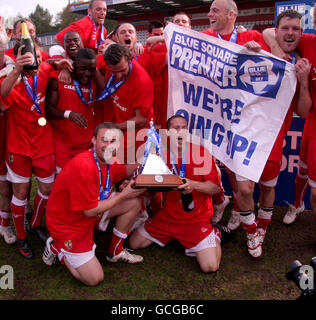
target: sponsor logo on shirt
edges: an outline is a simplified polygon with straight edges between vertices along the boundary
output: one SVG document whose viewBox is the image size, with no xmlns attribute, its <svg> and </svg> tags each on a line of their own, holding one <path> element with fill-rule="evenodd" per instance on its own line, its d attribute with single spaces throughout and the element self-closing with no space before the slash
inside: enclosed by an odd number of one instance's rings
<svg viewBox="0 0 316 320">
<path fill-rule="evenodd" d="M 316 68 L 312 68 L 312 80 L 316 80 Z"/>
<path fill-rule="evenodd" d="M 125 112 L 127 111 L 127 108 L 124 107 L 120 105 L 118 101 L 119 97 L 116 95 L 112 95 L 112 99 L 114 104 L 121 110 Z"/>
<path fill-rule="evenodd" d="M 45 94 L 41 99 L 41 93 L 38 93 L 37 97 L 39 105 L 40 104 L 44 102 L 46 97 Z M 34 103 L 31 107 L 31 111 L 37 110 L 36 109 L 36 107 Z"/>
<path fill-rule="evenodd" d="M 10 154 L 9 156 L 8 154 L 8 160 L 10 164 L 13 164 L 14 160 L 14 155 Z"/>
<path fill-rule="evenodd" d="M 75 91 L 75 87 L 72 85 L 66 85 L 65 83 L 64 88 L 64 89 L 68 89 L 74 91 Z M 87 88 L 81 88 L 82 92 L 89 93 L 90 93 L 90 90 Z"/>
<path fill-rule="evenodd" d="M 70 240 L 68 240 L 64 242 L 65 247 L 69 250 L 73 249 L 72 248 L 72 241 Z"/>
</svg>

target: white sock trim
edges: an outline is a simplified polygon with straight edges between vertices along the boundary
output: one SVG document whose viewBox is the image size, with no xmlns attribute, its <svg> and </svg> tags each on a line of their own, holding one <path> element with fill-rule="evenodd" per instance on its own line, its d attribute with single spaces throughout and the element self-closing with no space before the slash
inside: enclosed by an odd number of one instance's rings
<svg viewBox="0 0 316 320">
<path fill-rule="evenodd" d="M 113 229 L 113 233 L 118 237 L 124 239 L 126 239 L 128 235 L 125 233 L 123 233 L 119 231 L 114 227 Z"/>
<path fill-rule="evenodd" d="M 26 205 L 28 200 L 27 199 L 27 198 L 23 200 L 20 200 L 13 195 L 12 198 L 11 202 L 16 206 L 24 206 Z"/>
<path fill-rule="evenodd" d="M 48 196 L 43 195 L 39 189 L 38 189 L 37 193 L 42 199 L 47 200 L 48 200 Z"/>
</svg>

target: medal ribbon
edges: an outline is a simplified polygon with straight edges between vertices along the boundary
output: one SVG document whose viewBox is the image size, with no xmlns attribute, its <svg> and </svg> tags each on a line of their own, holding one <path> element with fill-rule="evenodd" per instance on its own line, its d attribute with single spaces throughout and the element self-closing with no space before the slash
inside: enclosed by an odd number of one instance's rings
<svg viewBox="0 0 316 320">
<path fill-rule="evenodd" d="M 93 24 L 93 28 L 92 39 L 94 41 L 95 45 L 95 49 L 97 49 L 104 40 L 105 42 L 104 32 L 104 28 L 103 24 L 101 27 L 100 42 L 98 45 L 97 40 L 97 29 L 96 25 L 94 21 L 90 15 L 87 16 L 91 19 L 91 20 Z"/>
<path fill-rule="evenodd" d="M 38 82 L 37 75 L 34 75 L 34 91 L 33 91 L 31 86 L 28 81 L 26 77 L 22 73 L 22 78 L 26 88 L 27 93 L 34 103 L 36 110 L 36 112 L 40 114 L 42 117 L 42 112 L 40 108 L 40 106 L 37 95 L 37 86 Z"/>
<path fill-rule="evenodd" d="M 238 33 L 236 27 L 235 27 L 231 36 L 229 40 L 229 42 L 236 43 L 237 41 Z M 222 40 L 223 40 L 223 39 L 219 33 L 216 33 L 217 37 Z"/>
<path fill-rule="evenodd" d="M 89 101 L 86 101 L 86 100 L 83 93 L 79 83 L 77 80 L 74 80 L 74 82 L 75 90 L 77 94 L 82 101 L 83 102 L 88 105 L 92 103 L 93 101 L 93 94 L 91 84 L 91 80 L 90 83 L 90 88 L 89 97 Z"/>
<path fill-rule="evenodd" d="M 104 188 L 102 188 L 102 174 L 100 165 L 95 152 L 94 147 L 93 149 L 93 153 L 94 159 L 98 169 L 99 173 L 100 189 L 100 193 L 99 200 L 104 200 L 108 198 L 111 190 L 111 185 L 110 170 L 110 166 L 108 163 L 108 167 L 106 180 Z"/>
<path fill-rule="evenodd" d="M 174 155 L 173 154 L 171 150 L 170 148 L 170 159 L 172 167 L 176 175 L 180 176 L 181 178 L 185 178 L 186 174 L 186 162 L 187 150 L 187 146 L 186 144 L 182 159 L 182 162 L 180 168 L 180 172 L 179 172 L 176 164 L 175 163 Z"/>
<path fill-rule="evenodd" d="M 114 77 L 113 73 L 107 82 L 104 89 L 100 95 L 96 100 L 97 101 L 104 100 L 114 93 L 116 91 L 124 84 L 126 80 L 119 81 L 113 84 L 115 76 Z M 133 66 L 132 61 L 130 64 L 130 70 L 129 75 L 131 74 Z"/>
</svg>

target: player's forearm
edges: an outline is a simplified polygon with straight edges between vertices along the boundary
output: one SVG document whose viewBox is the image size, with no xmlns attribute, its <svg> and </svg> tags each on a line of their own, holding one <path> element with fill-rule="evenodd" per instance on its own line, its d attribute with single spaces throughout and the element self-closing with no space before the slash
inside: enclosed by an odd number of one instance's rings
<svg viewBox="0 0 316 320">
<path fill-rule="evenodd" d="M 4 67 L 5 63 L 4 55 L 4 51 L 1 50 L 0 53 L 0 69 L 2 69 Z"/>
<path fill-rule="evenodd" d="M 298 97 L 297 108 L 297 112 L 299 116 L 305 118 L 308 114 L 310 110 L 312 107 L 312 101 L 309 89 L 309 85 L 308 82 L 306 83 L 300 83 L 299 98 Z"/>
<path fill-rule="evenodd" d="M 87 210 L 84 211 L 84 214 L 88 217 L 93 217 L 98 216 L 98 215 L 103 213 L 117 205 L 123 200 L 123 195 L 119 192 L 117 192 L 113 197 L 98 201 L 98 205 L 94 208 Z"/>
<path fill-rule="evenodd" d="M 262 31 L 262 35 L 264 39 L 264 40 L 268 46 L 272 49 L 273 48 L 271 47 L 278 46 L 277 42 L 275 38 L 275 28 L 267 28 Z"/>
<path fill-rule="evenodd" d="M 193 190 L 195 190 L 199 192 L 211 195 L 213 195 L 217 194 L 220 190 L 219 186 L 218 186 L 210 181 L 200 182 L 196 181 L 192 181 L 193 183 Z"/>
<path fill-rule="evenodd" d="M 16 82 L 20 75 L 20 73 L 15 67 L 9 74 L 2 82 L 1 87 L 1 97 L 4 99 L 10 94 Z"/>
</svg>

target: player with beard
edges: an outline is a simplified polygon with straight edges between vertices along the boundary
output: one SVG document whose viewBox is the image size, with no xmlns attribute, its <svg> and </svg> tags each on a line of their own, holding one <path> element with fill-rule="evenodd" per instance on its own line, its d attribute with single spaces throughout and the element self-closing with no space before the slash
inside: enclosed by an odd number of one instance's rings
<svg viewBox="0 0 316 320">
<path fill-rule="evenodd" d="M 303 58 L 307 58 L 311 64 L 310 85 L 310 92 L 312 99 L 312 106 L 307 114 L 305 114 L 306 118 L 302 139 L 300 153 L 299 169 L 295 179 L 295 201 L 294 205 L 290 205 L 289 209 L 283 219 L 284 224 L 290 224 L 294 222 L 298 214 L 304 211 L 305 207 L 303 201 L 308 184 L 311 188 L 311 205 L 315 221 L 316 219 L 316 187 L 315 148 L 316 133 L 315 135 L 316 115 L 315 107 L 316 105 L 315 85 L 316 79 L 316 57 L 315 53 L 316 43 L 316 36 L 313 34 L 309 34 L 303 33 L 298 44 L 298 50 Z M 272 53 L 284 59 L 290 59 L 290 56 L 288 52 L 282 48 L 276 40 L 275 28 L 264 29 L 263 34 L 265 41 L 271 46 Z M 314 24 L 316 27 L 316 3 L 314 6 Z M 291 46 L 291 38 L 288 44 L 286 45 Z"/>
<path fill-rule="evenodd" d="M 34 22 L 28 18 L 24 19 L 25 21 L 30 35 L 34 42 L 38 42 L 39 43 L 38 39 L 36 37 L 36 28 Z M 18 20 L 14 23 L 13 30 L 13 34 L 12 36 L 15 41 L 20 41 L 22 32 L 21 23 L 22 20 Z M 15 61 L 14 48 L 15 47 L 9 48 L 11 49 L 6 50 L 5 54 Z M 50 57 L 45 51 L 41 50 L 42 61 L 47 61 Z"/>
<path fill-rule="evenodd" d="M 118 163 L 115 154 L 118 148 L 121 133 L 113 123 L 102 123 L 96 128 L 93 139 L 93 149 L 80 154 L 72 158 L 57 177 L 47 206 L 47 224 L 51 237 L 47 241 L 46 247 L 43 256 L 43 262 L 52 266 L 57 254 L 59 259 L 68 269 L 74 277 L 89 286 L 94 286 L 103 280 L 104 276 L 102 267 L 95 255 L 95 245 L 93 239 L 93 229 L 95 224 L 100 221 L 107 221 L 111 218 L 116 218 L 111 242 L 106 259 L 112 263 L 121 261 L 129 263 L 139 263 L 144 259 L 140 256 L 130 253 L 122 246 L 140 208 L 140 201 L 138 197 L 145 189 L 132 189 L 133 180 L 120 192 L 112 193 L 112 185 L 127 176 L 131 176 L 135 169 L 135 165 L 125 166 Z"/>
<path fill-rule="evenodd" d="M 230 220 L 236 221 L 234 228 L 238 227 L 240 221 L 247 234 L 247 243 L 249 253 L 254 257 L 259 257 L 262 253 L 261 245 L 265 236 L 267 227 L 271 220 L 274 198 L 274 189 L 280 169 L 280 160 L 282 156 L 282 142 L 285 134 L 291 121 L 291 111 L 289 111 L 288 116 L 285 121 L 273 148 L 260 180 L 261 191 L 260 200 L 261 207 L 258 212 L 258 222 L 254 213 L 254 203 L 253 198 L 254 182 L 238 175 L 230 175 L 231 180 L 237 179 L 231 182 L 232 186 L 237 186 L 237 190 L 233 191 L 238 194 L 234 202 L 238 204 L 238 211 L 233 212 L 236 216 L 232 216 Z M 248 31 L 237 33 L 235 26 L 235 22 L 238 12 L 237 7 L 235 2 L 231 0 L 215 0 L 212 4 L 208 15 L 210 20 L 211 28 L 205 31 L 204 33 L 217 37 L 223 40 L 234 42 L 238 44 L 245 45 L 248 49 L 256 51 L 263 49 L 269 50 L 263 39 L 262 35 L 256 31 Z M 306 61 L 303 60 L 300 64 L 304 70 L 301 70 L 302 74 L 301 78 L 304 84 L 300 87 L 306 91 L 306 79 L 303 75 L 307 67 Z M 308 98 L 307 94 L 301 94 L 300 98 L 304 97 Z"/>
</svg>

